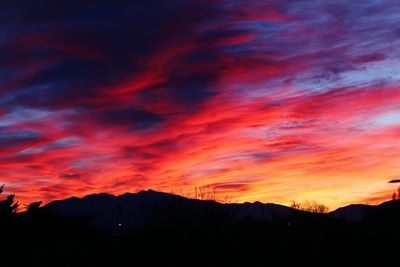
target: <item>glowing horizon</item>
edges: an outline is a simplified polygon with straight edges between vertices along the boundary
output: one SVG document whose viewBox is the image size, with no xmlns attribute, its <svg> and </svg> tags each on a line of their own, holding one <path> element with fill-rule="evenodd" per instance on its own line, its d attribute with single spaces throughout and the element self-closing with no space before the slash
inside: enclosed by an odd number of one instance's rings
<svg viewBox="0 0 400 267">
<path fill-rule="evenodd" d="M 400 5 L 394 0 L 372 1 L 349 5 L 348 1 L 340 0 L 336 2 L 275 0 L 246 4 L 242 1 L 161 0 L 122 2 L 96 1 L 96 5 L 60 0 L 55 5 L 46 0 L 21 2 L 4 1 L 0 5 L 0 39 L 0 172 L 0 184 L 6 184 L 6 191 L 17 194 L 17 199 L 25 203 L 41 200 L 47 201 L 102 192 L 118 194 L 149 189 L 166 192 L 189 193 L 197 186 L 206 185 L 216 189 L 219 198 L 228 195 L 233 202 L 258 201 L 288 205 L 290 201 L 317 200 L 332 209 L 351 203 L 375 203 L 388 199 L 398 186 L 387 181 L 400 177 L 400 27 Z"/>
</svg>

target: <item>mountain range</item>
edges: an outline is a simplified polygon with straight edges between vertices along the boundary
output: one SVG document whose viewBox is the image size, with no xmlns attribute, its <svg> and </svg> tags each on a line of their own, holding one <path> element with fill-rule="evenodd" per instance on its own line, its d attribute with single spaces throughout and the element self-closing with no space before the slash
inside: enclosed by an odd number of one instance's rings
<svg viewBox="0 0 400 267">
<path fill-rule="evenodd" d="M 176 195 L 158 192 L 151 190 L 147 190 L 136 193 L 127 193 L 117 196 L 104 193 L 88 195 L 82 198 L 73 197 L 63 200 L 54 201 L 46 205 L 45 208 L 68 217 L 84 216 L 90 218 L 92 225 L 106 231 L 127 230 L 134 230 L 151 227 L 161 227 L 165 225 L 179 223 L 219 222 L 228 223 L 267 222 L 285 219 L 295 215 L 312 216 L 317 216 L 308 212 L 302 211 L 278 204 L 257 202 L 236 204 L 232 203 L 225 204 L 213 201 L 191 199 Z M 348 221 L 359 221 L 372 212 L 383 211 L 389 208 L 393 200 L 376 206 L 364 205 L 359 204 L 343 207 L 321 216 L 328 216 L 335 219 L 342 219 Z"/>
</svg>

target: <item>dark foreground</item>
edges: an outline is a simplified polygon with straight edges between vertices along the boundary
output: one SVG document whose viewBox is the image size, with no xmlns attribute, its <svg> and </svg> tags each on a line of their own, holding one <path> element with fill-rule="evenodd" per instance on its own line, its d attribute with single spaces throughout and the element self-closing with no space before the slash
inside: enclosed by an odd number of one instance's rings
<svg viewBox="0 0 400 267">
<path fill-rule="evenodd" d="M 154 226 L 133 231 L 125 231 L 122 226 L 110 234 L 89 225 L 91 218 L 81 217 L 63 217 L 45 208 L 34 209 L 29 212 L 13 214 L 3 214 L 0 220 L 1 237 L 0 266 L 218 266 L 287 266 L 291 265 L 312 266 L 399 266 L 400 260 L 399 252 L 400 236 L 400 201 L 391 201 L 388 209 L 368 213 L 362 221 L 351 222 L 321 214 L 295 213 L 284 218 L 277 218 L 268 222 L 231 222 L 223 214 L 205 213 L 196 222 L 177 219 L 165 223 L 161 226 Z"/>
</svg>

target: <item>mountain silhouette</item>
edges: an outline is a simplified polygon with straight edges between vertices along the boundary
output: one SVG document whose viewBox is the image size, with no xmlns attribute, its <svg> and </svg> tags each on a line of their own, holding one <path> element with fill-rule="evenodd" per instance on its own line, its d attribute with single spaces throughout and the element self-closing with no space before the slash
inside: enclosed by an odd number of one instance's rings
<svg viewBox="0 0 400 267">
<path fill-rule="evenodd" d="M 195 223 L 199 221 L 210 220 L 220 220 L 222 219 L 237 223 L 244 222 L 265 222 L 290 216 L 291 214 L 303 212 L 281 205 L 268 203 L 264 204 L 260 202 L 237 204 L 224 204 L 213 201 L 191 199 L 171 194 L 153 191 L 154 190 L 148 190 L 135 193 L 127 193 L 117 196 L 105 193 L 88 195 L 82 198 L 73 197 L 63 200 L 53 201 L 44 207 L 62 215 L 70 217 L 84 216 L 93 218 L 92 225 L 107 231 L 112 231 L 122 226 L 125 230 L 134 230 L 149 227 L 155 227 L 176 222 L 176 221 L 191 222 Z"/>
<path fill-rule="evenodd" d="M 342 207 L 323 215 L 318 215 L 277 204 L 256 202 L 252 203 L 230 204 L 224 204 L 214 201 L 191 199 L 176 195 L 149 190 L 133 193 L 127 193 L 117 196 L 104 193 L 88 195 L 82 198 L 73 197 L 63 200 L 54 201 L 46 205 L 45 208 L 68 217 L 91 217 L 91 225 L 106 231 L 114 231 L 120 228 L 127 230 L 135 230 L 152 227 L 158 227 L 179 222 L 197 223 L 207 220 L 221 221 L 233 223 L 262 222 L 269 222 L 284 219 L 295 215 L 312 216 L 324 216 L 349 221 L 361 221 L 368 215 L 385 212 L 391 208 L 396 201 L 388 201 L 376 206 L 357 204 Z"/>
<path fill-rule="evenodd" d="M 374 206 L 367 205 L 361 204 L 351 204 L 351 205 L 339 208 L 329 213 L 332 217 L 339 219 L 344 219 L 348 221 L 360 221 L 365 217 L 367 213 L 374 209 Z"/>
<path fill-rule="evenodd" d="M 370 266 L 372 262 L 379 262 L 379 266 L 397 266 L 398 260 L 396 243 L 400 238 L 398 227 L 400 220 L 400 201 L 396 200 L 385 202 L 376 206 L 362 205 L 350 205 L 325 214 L 305 212 L 280 205 L 258 203 L 226 204 L 210 201 L 191 199 L 175 195 L 148 190 L 135 193 L 128 193 L 117 196 L 103 193 L 89 195 L 81 198 L 73 197 L 63 200 L 54 201 L 41 208 L 36 204 L 27 212 L 13 213 L 0 219 L 0 228 L 4 229 L 0 237 L 4 248 L 2 252 L 2 266 L 134 266 L 139 263 L 143 262 L 150 266 L 157 266 L 162 258 L 162 266 L 291 266 L 295 265 L 318 266 L 324 265 L 333 266 Z M 27 248 L 21 258 L 21 243 Z M 332 258 L 326 255 L 332 252 Z"/>
<path fill-rule="evenodd" d="M 372 216 L 382 215 L 386 215 L 398 209 L 400 204 L 400 200 L 389 200 L 391 201 L 384 202 L 380 204 L 375 206 L 363 204 L 353 204 L 343 207 L 337 209 L 329 213 L 330 216 L 337 219 L 343 219 L 347 221 L 354 221 L 352 222 L 361 221 Z"/>
</svg>

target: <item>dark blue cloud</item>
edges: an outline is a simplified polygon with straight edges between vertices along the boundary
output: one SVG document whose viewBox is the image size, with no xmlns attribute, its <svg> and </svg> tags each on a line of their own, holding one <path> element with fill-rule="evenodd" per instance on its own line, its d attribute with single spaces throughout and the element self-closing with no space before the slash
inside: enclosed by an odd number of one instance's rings
<svg viewBox="0 0 400 267">
<path fill-rule="evenodd" d="M 113 110 L 107 111 L 99 113 L 98 116 L 100 122 L 110 125 L 116 125 L 129 126 L 130 129 L 136 130 L 147 129 L 155 127 L 162 123 L 165 119 L 160 115 L 148 111 L 137 109 L 115 109 Z"/>
<path fill-rule="evenodd" d="M 6 84 L 15 96 L 9 98 L 8 106 L 58 107 L 73 104 L 84 95 L 88 103 L 99 94 L 96 88 L 124 83 L 134 75 L 143 71 L 144 65 L 149 56 L 162 52 L 167 46 L 176 45 L 190 38 L 198 24 L 209 19 L 217 13 L 217 9 L 210 2 L 178 0 L 174 1 L 161 0 L 141 1 L 56 1 L 39 0 L 34 3 L 26 0 L 1 2 L 0 23 L 7 28 L 2 30 L 6 36 L 4 42 L 0 42 L 1 56 L 0 67 L 13 66 L 19 70 L 19 77 L 8 77 Z M 169 88 L 162 94 L 166 96 L 171 95 L 179 99 L 187 99 L 191 102 L 200 101 L 212 96 L 211 91 L 203 86 L 211 77 L 206 77 L 207 81 L 203 81 L 200 75 L 189 75 L 187 82 L 179 82 L 173 77 L 164 84 L 162 88 Z M 37 69 L 37 73 L 29 73 L 28 69 Z M 192 85 L 194 93 L 188 93 Z"/>
<path fill-rule="evenodd" d="M 16 147 L 38 141 L 45 137 L 39 132 L 30 130 L 8 131 L 5 131 L 0 129 L 0 148 L 4 149 L 8 149 Z"/>
<path fill-rule="evenodd" d="M 212 89 L 212 83 L 216 78 L 216 74 L 195 74 L 188 77 L 179 77 L 179 75 L 175 75 L 170 81 L 168 85 L 168 92 L 176 102 L 183 104 L 186 103 L 191 104 L 205 101 L 214 96 L 218 93 Z"/>
</svg>

